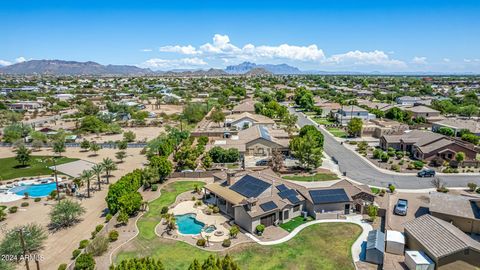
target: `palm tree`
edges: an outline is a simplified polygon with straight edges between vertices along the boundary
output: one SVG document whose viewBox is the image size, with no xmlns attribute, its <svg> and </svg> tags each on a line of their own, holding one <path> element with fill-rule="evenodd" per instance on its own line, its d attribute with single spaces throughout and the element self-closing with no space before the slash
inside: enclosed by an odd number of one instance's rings
<svg viewBox="0 0 480 270">
<path fill-rule="evenodd" d="M 100 164 L 95 164 L 91 169 L 93 172 L 97 177 L 98 189 L 101 190 L 101 186 L 100 177 L 103 171 L 104 171 L 104 167 Z"/>
<path fill-rule="evenodd" d="M 111 172 L 117 170 L 117 166 L 114 161 L 110 158 L 109 159 L 108 157 L 103 159 L 101 165 L 103 166 L 106 173 L 106 176 L 107 184 L 109 184 L 109 180 L 110 174 Z"/>
<path fill-rule="evenodd" d="M 90 198 L 90 181 L 93 177 L 94 173 L 90 170 L 85 170 L 81 173 L 80 178 L 82 181 L 86 181 L 87 183 L 87 197 Z"/>
</svg>

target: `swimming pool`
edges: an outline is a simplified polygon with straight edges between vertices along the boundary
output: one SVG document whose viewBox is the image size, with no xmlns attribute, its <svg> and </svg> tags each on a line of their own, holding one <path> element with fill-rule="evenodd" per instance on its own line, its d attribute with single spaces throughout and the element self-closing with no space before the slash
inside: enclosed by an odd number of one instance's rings
<svg viewBox="0 0 480 270">
<path fill-rule="evenodd" d="M 202 229 L 205 225 L 205 224 L 195 219 L 195 214 L 186 214 L 182 215 L 179 215 L 175 216 L 179 232 L 182 234 L 196 235 L 201 233 Z"/>
<path fill-rule="evenodd" d="M 9 191 L 16 194 L 20 196 L 24 196 L 25 191 L 26 192 L 28 193 L 30 197 L 45 197 L 49 195 L 52 191 L 56 189 L 56 185 L 54 181 L 50 183 L 33 185 L 32 184 L 28 185 L 21 185 L 10 189 Z"/>
</svg>

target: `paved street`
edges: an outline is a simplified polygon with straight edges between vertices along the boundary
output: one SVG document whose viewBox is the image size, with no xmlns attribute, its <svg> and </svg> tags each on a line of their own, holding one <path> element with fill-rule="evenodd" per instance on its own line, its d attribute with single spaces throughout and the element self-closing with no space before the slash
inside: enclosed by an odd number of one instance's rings
<svg viewBox="0 0 480 270">
<path fill-rule="evenodd" d="M 338 164 L 341 172 L 346 172 L 347 176 L 353 180 L 372 186 L 385 187 L 390 183 L 394 184 L 397 188 L 406 189 L 419 189 L 432 188 L 430 181 L 431 178 L 420 178 L 413 174 L 385 173 L 377 168 L 336 141 L 334 137 L 324 130 L 317 127 L 323 133 L 325 140 L 324 151 L 330 156 L 338 160 Z M 447 187 L 466 187 L 467 183 L 474 182 L 480 185 L 480 176 L 452 175 L 439 175 L 439 178 L 445 183 Z M 296 112 L 293 108 L 289 108 L 290 113 L 296 114 L 298 118 L 297 124 L 301 127 L 308 125 L 318 125 L 300 113 Z"/>
</svg>

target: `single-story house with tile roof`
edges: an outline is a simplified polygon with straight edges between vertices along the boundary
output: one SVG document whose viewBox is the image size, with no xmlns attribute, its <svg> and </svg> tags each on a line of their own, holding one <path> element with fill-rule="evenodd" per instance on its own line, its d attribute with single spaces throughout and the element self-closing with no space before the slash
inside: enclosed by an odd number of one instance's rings
<svg viewBox="0 0 480 270">
<path fill-rule="evenodd" d="M 278 177 L 271 169 L 260 171 L 251 171 L 251 170 L 220 172 L 214 175 L 214 182 L 205 186 L 206 194 L 210 197 L 206 202 L 218 206 L 221 212 L 231 217 L 237 225 L 250 232 L 254 232 L 256 226 L 263 223 L 266 227 L 283 223 L 302 215 L 309 215 L 318 219 L 325 217 L 326 215 L 338 217 L 340 215 L 347 214 L 352 211 L 353 200 L 350 194 L 360 194 L 364 191 L 356 191 L 347 183 L 341 183 L 337 185 L 323 188 L 310 189 Z"/>
<path fill-rule="evenodd" d="M 448 118 L 443 120 L 435 122 L 432 123 L 432 131 L 436 132 L 437 131 L 441 128 L 443 127 L 450 128 L 455 131 L 455 136 L 458 136 L 458 133 L 463 130 L 467 130 L 474 134 L 478 136 L 480 136 L 480 122 L 478 121 L 468 119 Z"/>
<path fill-rule="evenodd" d="M 456 153 L 461 152 L 465 153 L 465 160 L 476 160 L 477 151 L 474 145 L 439 134 L 427 131 L 411 130 L 399 135 L 385 135 L 380 138 L 380 147 L 385 150 L 386 150 L 390 147 L 400 151 L 405 151 L 413 155 L 416 159 L 429 161 L 437 159 L 446 160 L 451 160 L 455 158 Z"/>
<path fill-rule="evenodd" d="M 227 149 L 232 148 L 238 149 L 241 154 L 245 156 L 262 156 L 267 157 L 271 156 L 274 151 L 275 150 L 279 151 L 286 155 L 289 155 L 289 139 L 288 135 L 285 131 L 261 125 L 256 125 L 247 129 L 239 131 L 237 135 L 232 136 L 228 138 L 217 139 L 211 144 L 207 146 L 207 150 L 217 146 Z"/>
<path fill-rule="evenodd" d="M 435 262 L 435 269 L 442 270 L 452 269 L 473 270 L 480 268 L 480 243 L 472 238 L 450 223 L 430 215 L 426 214 L 405 223 L 404 226 L 407 248 L 411 250 L 416 250 L 424 252 L 427 256 Z"/>
<path fill-rule="evenodd" d="M 235 114 L 247 112 L 250 113 L 255 113 L 255 106 L 254 108 L 255 101 L 252 99 L 248 99 L 238 104 L 232 109 L 232 113 Z"/>
<path fill-rule="evenodd" d="M 431 215 L 451 223 L 461 230 L 466 233 L 473 233 L 480 234 L 480 196 L 457 195 L 434 192 L 430 194 L 430 201 L 429 210 Z"/>
<path fill-rule="evenodd" d="M 421 105 L 419 106 L 417 106 L 406 108 L 404 110 L 412 113 L 413 118 L 423 118 L 425 119 L 439 117 L 440 115 L 440 111 L 438 111 L 429 107 Z"/>
<path fill-rule="evenodd" d="M 244 112 L 244 113 L 228 115 L 225 119 L 225 126 L 227 127 L 231 127 L 235 128 L 239 130 L 245 129 L 255 125 L 272 126 L 275 124 L 274 120 L 268 117 L 262 115 L 249 113 L 250 112 Z"/>
</svg>

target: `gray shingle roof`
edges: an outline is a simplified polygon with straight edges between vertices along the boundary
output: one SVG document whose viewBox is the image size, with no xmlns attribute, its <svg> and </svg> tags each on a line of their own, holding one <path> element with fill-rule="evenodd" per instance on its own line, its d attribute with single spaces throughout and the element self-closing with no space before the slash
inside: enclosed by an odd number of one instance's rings
<svg viewBox="0 0 480 270">
<path fill-rule="evenodd" d="M 405 231 L 421 243 L 428 252 L 437 259 L 453 254 L 457 252 L 471 248 L 480 251 L 480 244 L 471 238 L 453 225 L 440 219 L 427 214 L 405 223 Z"/>
</svg>

